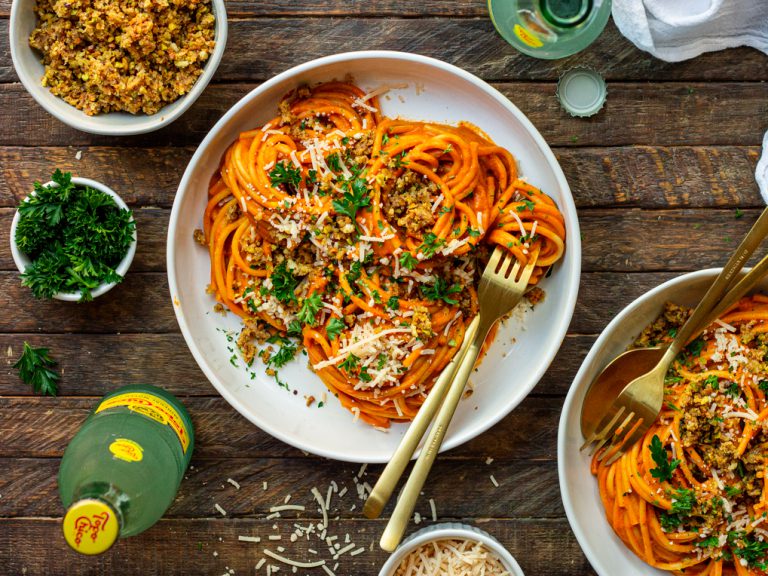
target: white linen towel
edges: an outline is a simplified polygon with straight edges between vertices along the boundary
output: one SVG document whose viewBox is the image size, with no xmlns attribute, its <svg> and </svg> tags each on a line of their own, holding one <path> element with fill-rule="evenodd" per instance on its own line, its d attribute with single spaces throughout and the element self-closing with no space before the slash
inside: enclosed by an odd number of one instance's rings
<svg viewBox="0 0 768 576">
<path fill-rule="evenodd" d="M 749 46 L 768 54 L 768 0 L 613 0 L 612 14 L 619 31 L 639 48 L 660 59 L 670 62 L 677 62 L 695 57 L 706 52 L 741 46 Z M 756 170 L 756 178 L 764 199 L 768 204 L 768 132 L 763 140 L 763 153 Z"/>
</svg>

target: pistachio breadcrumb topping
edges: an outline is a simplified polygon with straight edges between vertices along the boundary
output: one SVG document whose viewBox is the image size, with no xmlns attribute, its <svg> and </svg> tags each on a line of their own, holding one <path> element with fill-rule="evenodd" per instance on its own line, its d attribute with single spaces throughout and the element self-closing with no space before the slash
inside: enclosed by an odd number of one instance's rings
<svg viewBox="0 0 768 576">
<path fill-rule="evenodd" d="M 45 69 L 41 85 L 49 87 L 52 93 L 89 115 L 94 115 L 116 111 L 152 114 L 189 92 L 200 75 L 214 47 L 214 18 L 209 0 L 38 0 L 35 9 L 38 21 L 29 39 L 30 46 L 42 52 Z"/>
</svg>

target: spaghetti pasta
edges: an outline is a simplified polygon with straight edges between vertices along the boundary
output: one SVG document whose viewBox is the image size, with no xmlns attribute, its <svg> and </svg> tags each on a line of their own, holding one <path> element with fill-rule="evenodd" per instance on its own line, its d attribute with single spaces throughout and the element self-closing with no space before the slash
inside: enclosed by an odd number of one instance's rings
<svg viewBox="0 0 768 576">
<path fill-rule="evenodd" d="M 477 312 L 478 257 L 496 244 L 507 248 L 522 262 L 539 253 L 532 283 L 564 253 L 564 220 L 553 200 L 519 177 L 514 157 L 470 125 L 451 126 L 389 118 L 379 113 L 378 90 L 368 95 L 352 83 L 330 82 L 288 93 L 279 105 L 279 114 L 262 127 L 245 132 L 230 146 L 209 186 L 209 200 L 204 213 L 204 241 L 211 255 L 211 291 L 222 305 L 243 318 L 245 327 L 238 342 L 248 361 L 255 355 L 252 340 L 282 341 L 289 336 L 300 336 L 312 367 L 332 393 L 358 418 L 378 427 L 412 419 L 436 377 L 460 347 L 466 327 Z M 271 370 L 279 367 L 285 358 L 276 354 L 263 356 Z"/>
<path fill-rule="evenodd" d="M 616 533 L 633 552 L 650 565 L 676 574 L 695 575 L 760 575 L 768 573 L 768 524 L 762 524 L 768 516 L 768 367 L 768 297 L 757 295 L 742 300 L 687 347 L 676 360 L 667 375 L 664 407 L 657 420 L 642 439 L 610 466 L 601 465 L 595 454 L 592 465 L 608 520 Z"/>
</svg>

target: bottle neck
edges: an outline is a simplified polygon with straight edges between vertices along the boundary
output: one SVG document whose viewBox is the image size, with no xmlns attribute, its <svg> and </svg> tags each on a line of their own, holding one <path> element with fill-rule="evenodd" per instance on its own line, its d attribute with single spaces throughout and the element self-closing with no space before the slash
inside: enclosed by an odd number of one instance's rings
<svg viewBox="0 0 768 576">
<path fill-rule="evenodd" d="M 63 520 L 62 527 L 66 541 L 75 551 L 87 555 L 101 554 L 110 548 L 119 536 L 123 521 L 123 513 L 127 503 L 123 494 L 113 487 L 106 487 L 97 482 L 83 487 L 77 491 L 74 501 L 67 511 Z"/>
</svg>

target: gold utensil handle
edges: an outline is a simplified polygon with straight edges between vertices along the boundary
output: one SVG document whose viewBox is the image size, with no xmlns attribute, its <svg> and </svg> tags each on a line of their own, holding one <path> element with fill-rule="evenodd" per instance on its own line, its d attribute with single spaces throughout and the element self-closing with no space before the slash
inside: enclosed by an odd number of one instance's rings
<svg viewBox="0 0 768 576">
<path fill-rule="evenodd" d="M 428 428 L 437 410 L 441 405 L 458 366 L 460 365 L 469 347 L 469 343 L 475 338 L 480 316 L 476 316 L 467 328 L 461 347 L 450 362 L 443 370 L 414 419 L 410 424 L 398 447 L 373 488 L 364 505 L 363 512 L 366 517 L 373 519 L 379 516 L 386 505 L 418 445 Z"/>
<path fill-rule="evenodd" d="M 721 316 L 744 296 L 755 287 L 758 282 L 768 273 L 768 255 L 766 255 L 729 290 L 718 305 L 712 310 L 710 314 L 701 324 L 699 328 L 696 332 L 700 332 Z"/>
<path fill-rule="evenodd" d="M 704 320 L 708 318 L 746 262 L 763 240 L 768 234 L 768 208 L 766 208 L 739 245 L 685 324 L 681 328 L 665 353 L 659 365 L 669 365 L 674 358 L 695 334 Z"/>
<path fill-rule="evenodd" d="M 471 344 L 467 349 L 463 358 L 425 442 L 423 447 L 381 538 L 380 545 L 382 549 L 392 552 L 400 543 L 432 465 L 438 453 L 447 430 L 479 354 L 483 343 L 490 327 L 483 323 L 479 327 Z"/>
</svg>

